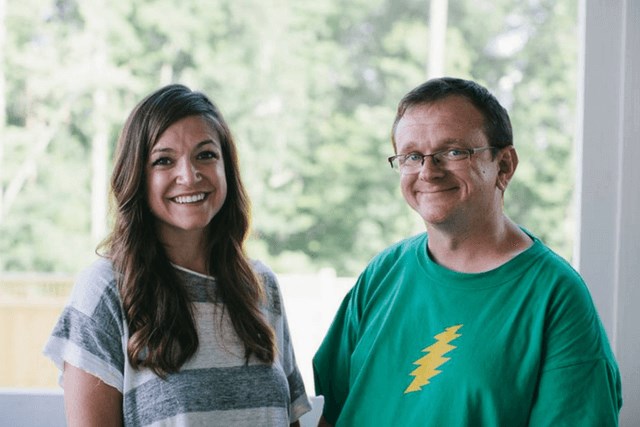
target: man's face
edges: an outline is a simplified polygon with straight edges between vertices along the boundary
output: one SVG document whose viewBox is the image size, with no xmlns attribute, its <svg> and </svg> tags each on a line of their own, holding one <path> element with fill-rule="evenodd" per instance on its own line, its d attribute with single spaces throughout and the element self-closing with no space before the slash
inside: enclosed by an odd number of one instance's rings
<svg viewBox="0 0 640 427">
<path fill-rule="evenodd" d="M 401 175 L 401 187 L 403 195 L 407 202 L 422 218 L 428 226 L 444 228 L 460 232 L 475 226 L 480 227 L 495 215 L 502 215 L 502 191 L 498 186 L 499 162 L 493 159 L 491 150 L 485 150 L 474 154 L 453 169 L 443 164 L 435 165 L 431 157 L 425 158 L 423 166 L 417 173 Z M 451 96 L 430 104 L 414 106 L 408 109 L 397 125 L 395 139 L 398 154 L 406 154 L 414 152 L 422 154 L 430 154 L 453 148 L 466 149 L 486 147 L 490 144 L 483 130 L 483 115 L 465 97 Z"/>
</svg>

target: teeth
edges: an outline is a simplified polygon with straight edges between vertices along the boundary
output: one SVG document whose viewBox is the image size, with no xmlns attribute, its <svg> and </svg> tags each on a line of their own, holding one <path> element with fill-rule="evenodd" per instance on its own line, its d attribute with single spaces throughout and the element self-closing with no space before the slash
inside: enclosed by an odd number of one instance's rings
<svg viewBox="0 0 640 427">
<path fill-rule="evenodd" d="M 188 203 L 192 203 L 200 201 L 204 199 L 205 198 L 205 194 L 204 193 L 200 193 L 200 194 L 188 196 L 179 196 L 173 199 L 178 203 L 183 204 Z"/>
</svg>

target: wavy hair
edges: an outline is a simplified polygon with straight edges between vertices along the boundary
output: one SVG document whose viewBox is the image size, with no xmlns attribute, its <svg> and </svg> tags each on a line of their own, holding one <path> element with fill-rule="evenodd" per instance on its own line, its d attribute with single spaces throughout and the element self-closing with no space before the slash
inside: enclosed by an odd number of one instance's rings
<svg viewBox="0 0 640 427">
<path fill-rule="evenodd" d="M 191 116 L 201 116 L 216 132 L 220 139 L 227 183 L 227 194 L 223 206 L 208 226 L 207 251 L 207 268 L 216 281 L 216 295 L 223 303 L 235 330 L 244 346 L 246 361 L 253 354 L 263 362 L 272 363 L 276 352 L 274 332 L 265 319 L 260 309 L 265 297 L 265 292 L 244 251 L 244 243 L 248 234 L 250 218 L 250 207 L 248 197 L 241 181 L 236 146 L 229 128 L 217 107 L 204 95 L 177 83 L 159 89 L 146 97 L 132 111 L 125 124 L 119 138 L 111 181 L 111 188 L 115 204 L 115 223 L 111 233 L 101 246 L 107 256 L 113 262 L 130 336 L 127 345 L 127 355 L 133 368 L 148 367 L 161 377 L 178 370 L 197 350 L 199 343 L 189 294 L 182 284 L 155 232 L 155 220 L 147 201 L 145 168 L 152 147 L 167 128 L 181 119 Z"/>
</svg>

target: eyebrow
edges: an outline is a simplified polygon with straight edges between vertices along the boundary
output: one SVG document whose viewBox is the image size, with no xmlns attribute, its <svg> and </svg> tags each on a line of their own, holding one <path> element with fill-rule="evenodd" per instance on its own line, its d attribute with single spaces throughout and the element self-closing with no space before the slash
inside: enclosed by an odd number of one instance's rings
<svg viewBox="0 0 640 427">
<path fill-rule="evenodd" d="M 442 141 L 442 145 L 445 147 L 454 147 L 452 146 L 463 147 L 469 144 L 462 139 L 456 138 L 448 138 Z"/>
<path fill-rule="evenodd" d="M 462 139 L 456 138 L 447 138 L 438 142 L 439 147 L 437 151 L 446 150 L 453 147 L 466 148 L 466 145 Z M 411 141 L 403 148 L 410 151 L 415 150 L 419 144 L 415 141 Z"/>
<path fill-rule="evenodd" d="M 209 144 L 213 145 L 217 148 L 221 148 L 220 144 L 218 143 L 216 144 L 217 141 L 211 139 L 207 139 L 200 142 L 196 145 L 196 149 L 199 149 Z M 168 147 L 162 147 L 156 148 L 155 145 L 152 149 L 150 154 L 152 155 L 156 153 L 166 153 L 175 151 L 172 148 Z"/>
</svg>

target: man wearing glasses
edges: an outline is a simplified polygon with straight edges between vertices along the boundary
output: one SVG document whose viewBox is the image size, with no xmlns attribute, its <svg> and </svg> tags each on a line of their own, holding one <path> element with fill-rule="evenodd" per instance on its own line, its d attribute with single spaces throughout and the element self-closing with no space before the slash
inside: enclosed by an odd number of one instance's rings
<svg viewBox="0 0 640 427">
<path fill-rule="evenodd" d="M 615 426 L 622 402 L 619 370 L 587 287 L 578 273 L 530 232 L 511 221 L 503 211 L 503 195 L 519 164 L 508 114 L 493 95 L 475 82 L 451 78 L 431 79 L 408 93 L 400 102 L 391 133 L 395 154 L 387 159 L 400 176 L 400 186 L 406 202 L 423 218 L 428 232 L 406 239 L 384 250 L 370 262 L 344 300 L 314 360 L 316 393 L 326 398 L 320 425 L 360 426 Z"/>
</svg>

